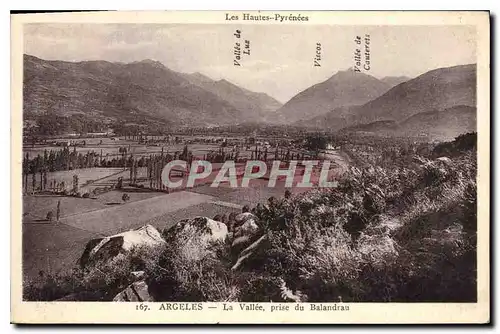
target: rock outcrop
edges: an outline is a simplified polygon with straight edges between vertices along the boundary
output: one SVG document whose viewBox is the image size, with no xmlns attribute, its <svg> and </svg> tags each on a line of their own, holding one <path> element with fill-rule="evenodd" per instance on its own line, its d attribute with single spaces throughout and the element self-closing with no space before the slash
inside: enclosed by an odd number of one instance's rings
<svg viewBox="0 0 500 334">
<path fill-rule="evenodd" d="M 148 286 L 145 281 L 141 280 L 131 284 L 125 289 L 115 296 L 113 299 L 114 302 L 152 302 L 156 300 L 150 295 Z"/>
<path fill-rule="evenodd" d="M 84 251 L 80 259 L 80 266 L 84 267 L 90 264 L 108 260 L 113 258 L 120 254 L 127 252 L 136 247 L 152 247 L 164 244 L 166 243 L 157 229 L 150 225 L 145 225 L 143 227 L 107 237 L 93 239 L 88 242 Z"/>
<path fill-rule="evenodd" d="M 245 212 L 235 216 L 234 231 L 233 238 L 231 244 L 231 252 L 235 261 L 232 270 L 236 270 L 242 266 L 245 261 L 252 257 L 263 248 L 267 240 L 267 236 L 261 226 L 257 217 L 253 213 Z"/>
<path fill-rule="evenodd" d="M 254 214 L 247 212 L 237 215 L 235 218 L 233 237 L 231 246 L 231 250 L 233 254 L 238 253 L 247 247 L 251 244 L 262 235 L 262 230 L 258 223 L 258 218 Z"/>
<path fill-rule="evenodd" d="M 163 236 L 167 242 L 181 234 L 191 235 L 193 237 L 200 238 L 204 242 L 223 242 L 227 238 L 228 230 L 226 224 L 206 217 L 194 217 L 196 218 L 182 220 L 172 227 L 163 231 Z"/>
<path fill-rule="evenodd" d="M 216 244 L 224 243 L 228 236 L 228 228 L 224 223 L 216 221 L 206 217 L 198 217 L 190 219 L 186 219 L 179 222 L 171 228 L 163 230 L 163 236 L 169 245 L 175 245 L 176 251 L 185 261 L 197 261 L 208 257 L 212 257 L 216 256 L 212 246 Z"/>
</svg>

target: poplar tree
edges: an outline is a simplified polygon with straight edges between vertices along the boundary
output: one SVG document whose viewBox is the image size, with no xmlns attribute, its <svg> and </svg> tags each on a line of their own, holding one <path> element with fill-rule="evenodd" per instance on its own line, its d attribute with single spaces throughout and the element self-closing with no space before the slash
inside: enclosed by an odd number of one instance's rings
<svg viewBox="0 0 500 334">
<path fill-rule="evenodd" d="M 73 192 L 76 194 L 78 191 L 79 184 L 79 180 L 78 175 L 75 174 L 73 177 Z"/>
<path fill-rule="evenodd" d="M 56 221 L 58 221 L 59 223 L 60 218 L 61 206 L 61 202 L 59 199 L 57 206 L 56 217 Z"/>
</svg>

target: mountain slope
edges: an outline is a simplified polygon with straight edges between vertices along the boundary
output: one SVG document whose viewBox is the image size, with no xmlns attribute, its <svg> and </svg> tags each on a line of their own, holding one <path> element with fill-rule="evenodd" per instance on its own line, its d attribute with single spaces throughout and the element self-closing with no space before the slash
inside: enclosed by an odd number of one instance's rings
<svg viewBox="0 0 500 334">
<path fill-rule="evenodd" d="M 386 83 L 392 87 L 396 86 L 411 79 L 410 77 L 402 76 L 386 76 L 388 77 L 384 77 L 381 79 L 380 80 Z"/>
<path fill-rule="evenodd" d="M 443 110 L 457 105 L 476 106 L 476 64 L 464 65 L 438 69 L 427 72 L 415 78 L 396 86 L 381 96 L 363 105 L 352 110 L 350 121 L 354 123 L 367 123 L 382 120 L 393 120 L 400 121 L 418 113 L 434 110 Z"/>
<path fill-rule="evenodd" d="M 23 109 L 26 117 L 48 113 L 56 115 L 70 116 L 75 114 L 105 121 L 120 120 L 139 122 L 146 120 L 161 120 L 167 123 L 177 125 L 215 125 L 239 123 L 245 114 L 234 106 L 216 95 L 192 83 L 179 73 L 173 71 L 156 61 L 148 60 L 126 64 L 101 61 L 67 62 L 59 61 L 47 61 L 25 54 L 24 63 Z"/>
<path fill-rule="evenodd" d="M 324 82 L 317 84 L 303 91 L 295 96 L 276 112 L 279 116 L 274 120 L 286 123 L 291 123 L 305 119 L 309 119 L 324 114 L 341 107 L 357 105 L 361 105 L 381 95 L 390 89 L 390 85 L 376 78 L 369 75 L 351 70 L 340 71 Z"/>
<path fill-rule="evenodd" d="M 194 84 L 214 94 L 223 100 L 229 103 L 242 112 L 242 117 L 241 121 L 262 121 L 269 113 L 274 111 L 281 107 L 282 104 L 267 94 L 254 92 L 240 87 L 224 79 L 217 81 L 215 81 L 204 75 L 199 73 L 195 73 L 191 74 L 185 74 L 184 77 Z"/>
<path fill-rule="evenodd" d="M 404 134 L 412 136 L 419 136 L 424 135 L 434 139 L 445 140 L 452 139 L 463 133 L 473 132 L 477 132 L 476 120 L 477 114 L 476 108 L 474 107 L 460 105 L 445 109 L 446 110 L 424 112 L 412 116 L 400 123 L 400 134 Z"/>
<path fill-rule="evenodd" d="M 449 140 L 454 138 L 461 134 L 472 132 L 477 132 L 476 123 L 476 108 L 461 105 L 442 110 L 434 110 L 416 114 L 400 122 L 392 121 L 376 121 L 371 123 L 355 125 L 341 129 L 341 133 L 360 133 L 388 136 L 423 137 L 436 140 Z"/>
<path fill-rule="evenodd" d="M 338 130 L 343 127 L 347 127 L 359 124 L 366 124 L 381 121 L 393 121 L 400 122 L 416 114 L 438 110 L 444 110 L 458 105 L 476 107 L 476 64 L 470 64 L 438 69 L 427 72 L 418 77 L 402 83 L 394 87 L 379 97 L 360 106 L 355 106 L 339 108 L 327 114 L 310 119 L 301 124 L 308 127 Z"/>
</svg>

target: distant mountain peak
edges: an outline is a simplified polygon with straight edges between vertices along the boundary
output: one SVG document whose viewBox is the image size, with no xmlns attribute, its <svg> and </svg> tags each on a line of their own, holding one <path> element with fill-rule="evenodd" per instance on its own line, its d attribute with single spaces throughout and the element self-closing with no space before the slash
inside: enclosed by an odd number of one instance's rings
<svg viewBox="0 0 500 334">
<path fill-rule="evenodd" d="M 276 114 L 277 122 L 290 123 L 304 119 L 309 119 L 327 113 L 340 107 L 343 107 L 363 104 L 378 97 L 388 91 L 391 87 L 387 84 L 368 74 L 356 71 L 352 68 L 339 71 L 326 80 L 310 87 L 296 95 L 283 106 Z"/>
<path fill-rule="evenodd" d="M 402 135 L 413 135 L 421 133 L 430 133 L 434 137 L 441 137 L 468 131 L 475 127 L 476 85 L 476 67 L 472 64 L 464 65 L 434 69 L 414 78 L 398 84 L 380 96 L 362 105 L 348 107 L 346 111 L 342 113 L 340 109 L 336 109 L 324 115 L 317 116 L 301 123 L 313 127 L 333 129 L 337 130 L 342 127 L 348 127 L 378 132 L 383 128 L 388 129 L 385 120 L 402 124 L 398 132 Z M 407 77 L 396 77 L 401 81 Z"/>
<path fill-rule="evenodd" d="M 354 68 L 355 67 L 350 67 L 344 70 L 340 70 L 336 73 L 362 73 L 360 72 L 356 72 Z"/>
<path fill-rule="evenodd" d="M 141 64 L 148 65 L 160 68 L 165 68 L 165 65 L 163 64 L 159 61 L 151 59 L 144 59 L 144 60 L 132 62 L 131 64 Z"/>
<path fill-rule="evenodd" d="M 411 78 L 406 76 L 386 76 L 380 79 L 380 80 L 388 84 L 393 87 L 398 85 L 404 82 L 411 80 Z"/>
<path fill-rule="evenodd" d="M 211 82 L 214 80 L 212 79 L 206 75 L 199 72 L 195 72 L 188 75 L 192 78 L 194 78 L 203 82 Z"/>
<path fill-rule="evenodd" d="M 234 84 L 223 78 L 219 80 L 218 79 L 217 83 L 229 85 L 234 85 Z"/>
</svg>

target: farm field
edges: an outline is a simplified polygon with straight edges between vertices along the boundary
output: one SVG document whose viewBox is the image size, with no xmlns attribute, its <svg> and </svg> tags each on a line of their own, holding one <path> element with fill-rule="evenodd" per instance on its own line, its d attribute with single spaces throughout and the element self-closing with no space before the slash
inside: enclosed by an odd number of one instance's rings
<svg viewBox="0 0 500 334">
<path fill-rule="evenodd" d="M 109 235 L 150 224 L 162 230 L 183 219 L 199 216 L 213 217 L 218 214 L 227 214 L 231 212 L 240 212 L 243 205 L 254 206 L 259 203 L 265 203 L 270 196 L 281 197 L 285 193 L 284 182 L 278 182 L 275 188 L 267 187 L 267 180 L 253 180 L 250 188 L 231 188 L 226 184 L 216 188 L 205 185 L 186 191 L 180 191 L 169 194 L 165 194 L 144 189 L 126 188 L 122 191 L 115 190 L 101 195 L 96 199 L 53 196 L 25 196 L 23 200 L 24 211 L 23 228 L 23 269 L 27 276 L 37 275 L 41 271 L 53 273 L 69 269 L 76 264 L 87 242 L 92 238 Z M 55 211 L 59 198 L 61 202 L 62 215 L 60 223 L 50 223 L 44 220 L 47 210 Z M 125 204 L 107 205 L 107 203 L 120 203 L 123 192 L 129 193 L 130 201 Z M 306 191 L 308 188 L 291 188 L 292 193 Z"/>
<path fill-rule="evenodd" d="M 71 152 L 76 149 L 77 153 L 85 154 L 92 151 L 105 157 L 111 158 L 120 156 L 119 147 L 126 147 L 128 151 L 136 157 L 147 156 L 151 154 L 161 154 L 162 150 L 166 153 L 174 154 L 176 152 L 182 152 L 186 144 L 195 157 L 202 158 L 204 154 L 216 151 L 220 149 L 220 144 L 216 143 L 195 143 L 190 142 L 190 138 L 184 138 L 184 142 L 176 143 L 159 142 L 152 145 L 140 144 L 137 141 L 121 139 L 117 140 L 111 140 L 111 138 L 80 138 L 76 139 L 61 139 L 52 141 L 52 143 L 56 142 L 65 143 L 71 142 L 80 144 L 77 146 L 69 146 Z M 38 155 L 43 156 L 44 152 L 52 150 L 57 151 L 62 150 L 64 146 L 58 146 L 54 144 L 38 144 L 32 145 L 25 143 L 23 146 L 23 154 L 28 153 L 29 157 L 34 157 Z M 255 149 L 257 145 L 249 145 L 250 149 L 246 150 L 246 145 L 239 145 L 240 158 L 250 158 L 252 153 Z M 268 158 L 275 158 L 275 150 L 271 148 L 268 151 Z M 235 146 L 229 146 L 224 148 L 225 152 L 230 152 Z M 291 149 L 290 153 L 297 153 L 297 150 Z M 85 146 L 80 145 L 85 141 Z"/>
<path fill-rule="evenodd" d="M 28 277 L 36 275 L 41 271 L 48 273 L 56 273 L 60 271 L 68 270 L 76 264 L 83 251 L 87 242 L 93 238 L 117 233 L 149 224 L 161 229 L 169 227 L 179 220 L 202 215 L 212 217 L 218 214 L 241 211 L 237 208 L 216 204 L 217 199 L 215 197 L 188 192 L 178 192 L 170 194 L 165 194 L 148 199 L 87 212 L 83 212 L 61 219 L 60 223 L 39 222 L 34 224 L 27 223 L 23 224 L 23 266 L 24 274 Z M 76 198 L 74 200 L 86 200 Z"/>
<path fill-rule="evenodd" d="M 131 203 L 114 205 L 104 209 L 87 212 L 82 214 L 74 215 L 61 219 L 62 223 L 92 232 L 107 233 L 112 233 L 124 231 L 134 227 L 142 223 L 165 213 L 173 211 L 208 201 L 212 199 L 210 196 L 188 192 L 177 192 L 170 194 L 166 194 Z"/>
<path fill-rule="evenodd" d="M 37 276 L 42 272 L 45 274 L 62 273 L 74 267 L 86 244 L 91 239 L 99 236 L 99 234 L 78 229 L 64 224 L 41 223 L 37 224 L 23 224 L 23 260 L 22 265 L 24 279 Z"/>
<path fill-rule="evenodd" d="M 96 198 L 82 198 L 66 196 L 49 195 L 23 196 L 23 223 L 39 223 L 44 222 L 48 211 L 56 211 L 58 201 L 61 201 L 61 218 L 96 210 L 106 209 L 114 205 L 121 204 L 123 195 L 126 191 L 130 198 L 129 203 L 146 199 L 162 195 L 162 193 L 147 190 L 147 189 L 128 189 L 125 191 L 114 190 L 100 195 Z"/>
<path fill-rule="evenodd" d="M 108 178 L 111 176 L 115 176 L 117 180 L 118 176 L 123 176 L 126 171 L 122 168 L 104 168 L 97 167 L 93 168 L 85 168 L 73 170 L 66 171 L 62 171 L 48 172 L 47 177 L 48 185 L 50 185 L 52 181 L 64 182 L 66 189 L 70 190 L 72 188 L 73 176 L 78 175 L 79 180 L 80 188 L 84 188 L 89 182 L 103 179 Z M 28 192 L 33 192 L 32 178 L 33 174 L 29 174 L 28 179 L 27 188 Z M 35 175 L 38 184 L 39 175 Z"/>
<path fill-rule="evenodd" d="M 209 186 L 224 163 L 213 163 L 213 172 L 207 178 L 196 181 L 196 188 L 178 189 L 168 194 L 149 188 L 148 167 L 137 167 L 137 184 L 142 187 L 130 187 L 130 169 L 119 167 L 94 167 L 47 173 L 47 183 L 64 181 L 66 189 L 71 190 L 73 185 L 73 176 L 78 174 L 79 194 L 90 193 L 88 198 L 52 194 L 46 191 L 32 195 L 32 176 L 28 175 L 27 192 L 23 198 L 23 269 L 28 277 L 38 275 L 40 271 L 47 273 L 53 273 L 73 267 L 81 255 L 86 244 L 92 238 L 110 235 L 149 224 L 161 229 L 171 226 L 180 220 L 200 216 L 214 217 L 215 215 L 241 211 L 244 204 L 253 207 L 259 203 L 266 203 L 269 197 L 282 197 L 286 189 L 283 178 L 279 178 L 275 188 L 268 188 L 269 171 L 262 179 L 252 180 L 248 188 L 231 188 L 226 181 L 214 188 Z M 135 157 L 161 153 L 162 146 L 148 146 L 125 140 L 113 141 L 109 138 L 103 138 L 103 144 L 99 145 L 100 138 L 86 139 L 86 147 L 76 147 L 76 152 L 103 151 L 103 155 L 121 155 L 118 148 L 130 145 L 130 151 Z M 219 144 L 201 143 L 192 143 L 187 146 L 192 155 L 199 158 L 210 152 L 217 152 L 220 148 Z M 35 146 L 35 148 L 25 147 L 31 158 L 35 154 L 43 154 L 45 149 L 63 150 L 61 146 Z M 164 154 L 183 151 L 186 143 L 164 145 Z M 49 211 L 55 215 L 59 201 L 61 201 L 60 222 L 49 222 L 46 218 Z M 244 147 L 239 147 L 239 157 L 250 158 L 255 150 L 255 145 L 248 150 Z M 187 180 L 187 175 L 180 176 L 173 172 L 172 181 L 182 179 L 184 186 Z M 299 167 L 293 184 L 295 185 L 303 178 Z M 291 193 L 300 193 L 311 189 L 291 187 Z M 245 164 L 236 163 L 238 174 L 243 173 Z M 332 164 L 330 174 L 338 173 L 339 165 Z M 122 189 L 115 189 L 119 178 L 123 179 Z M 273 159 L 275 150 L 269 149 L 268 159 Z M 336 162 L 343 161 L 341 156 L 331 156 Z M 313 182 L 319 176 L 319 171 L 312 176 Z M 125 203 L 122 197 L 126 192 L 128 199 Z M 231 147 L 225 147 L 224 152 L 231 152 Z M 41 184 L 39 173 L 35 182 Z M 238 184 L 242 181 L 239 175 Z"/>
</svg>

